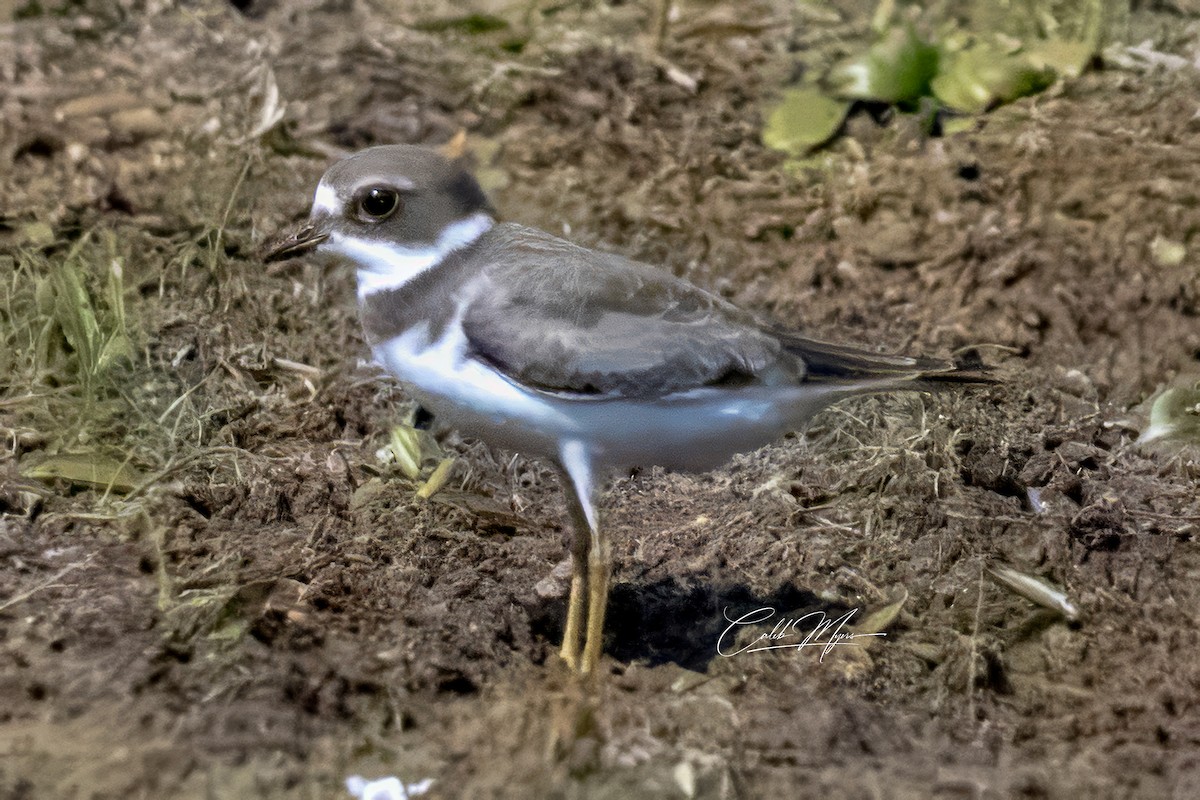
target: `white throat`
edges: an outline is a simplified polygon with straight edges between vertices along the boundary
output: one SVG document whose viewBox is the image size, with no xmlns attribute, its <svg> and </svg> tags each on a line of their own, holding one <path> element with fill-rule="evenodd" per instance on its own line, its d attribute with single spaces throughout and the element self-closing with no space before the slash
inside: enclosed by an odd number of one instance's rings
<svg viewBox="0 0 1200 800">
<path fill-rule="evenodd" d="M 384 241 L 363 239 L 334 232 L 321 247 L 322 251 L 349 259 L 357 268 L 357 292 L 359 301 L 375 293 L 399 288 L 420 274 L 440 264 L 447 255 L 474 242 L 496 223 L 488 213 L 481 211 L 447 226 L 432 245 L 424 247 L 408 247 Z"/>
</svg>

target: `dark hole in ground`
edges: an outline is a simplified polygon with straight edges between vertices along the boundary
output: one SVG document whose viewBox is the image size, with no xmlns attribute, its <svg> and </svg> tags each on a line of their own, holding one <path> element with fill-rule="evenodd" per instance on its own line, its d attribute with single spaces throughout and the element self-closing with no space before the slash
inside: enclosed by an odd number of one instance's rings
<svg viewBox="0 0 1200 800">
<path fill-rule="evenodd" d="M 448 692 L 461 695 L 473 694 L 477 692 L 478 688 L 477 684 L 465 675 L 460 673 L 449 676 L 439 682 L 438 686 L 438 690 L 442 692 Z"/>
<path fill-rule="evenodd" d="M 623 663 L 640 662 L 652 667 L 672 663 L 690 670 L 704 672 L 717 654 L 718 642 L 732 621 L 764 607 L 776 612 L 769 620 L 752 625 L 736 626 L 723 639 L 726 648 L 735 649 L 747 643 L 746 639 L 734 640 L 742 626 L 756 635 L 770 632 L 773 623 L 782 617 L 796 618 L 813 611 L 828 610 L 835 617 L 842 610 L 832 609 L 811 592 L 789 584 L 763 595 L 744 585 L 713 585 L 669 578 L 647 583 L 620 583 L 612 587 L 607 611 L 605 653 Z M 532 623 L 533 633 L 557 645 L 561 640 L 567 605 L 564 600 L 534 612 Z"/>
<path fill-rule="evenodd" d="M 14 161 L 24 158 L 50 158 L 65 147 L 64 142 L 55 137 L 39 134 L 17 147 L 13 155 Z"/>
<path fill-rule="evenodd" d="M 247 18 L 254 19 L 260 19 L 266 15 L 275 4 L 274 0 L 229 0 L 230 6 Z"/>
</svg>

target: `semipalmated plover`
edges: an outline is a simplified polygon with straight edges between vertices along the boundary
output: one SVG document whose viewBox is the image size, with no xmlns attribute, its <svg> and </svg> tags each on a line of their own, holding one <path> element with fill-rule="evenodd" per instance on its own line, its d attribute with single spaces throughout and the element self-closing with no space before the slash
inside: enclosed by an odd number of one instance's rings
<svg viewBox="0 0 1200 800">
<path fill-rule="evenodd" d="M 768 324 L 723 299 L 665 271 L 613 254 L 582 247 L 539 230 L 497 220 L 481 187 L 458 161 L 414 145 L 370 148 L 333 165 L 320 180 L 307 222 L 264 246 L 264 259 L 276 260 L 311 252 L 349 262 L 357 271 L 358 300 L 365 334 L 376 359 L 439 421 L 490 444 L 554 462 L 560 470 L 574 528 L 570 597 L 561 654 L 570 667 L 586 674 L 599 660 L 610 574 L 610 546 L 596 511 L 596 494 L 603 477 L 617 470 L 656 465 L 678 470 L 707 470 L 801 428 L 827 405 L 855 394 L 986 379 L 947 360 L 882 354 L 813 340 Z"/>
</svg>

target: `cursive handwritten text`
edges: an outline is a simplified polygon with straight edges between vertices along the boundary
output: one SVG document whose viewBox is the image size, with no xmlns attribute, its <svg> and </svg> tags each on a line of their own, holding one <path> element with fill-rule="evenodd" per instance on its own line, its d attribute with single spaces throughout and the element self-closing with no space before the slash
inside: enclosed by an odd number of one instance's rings
<svg viewBox="0 0 1200 800">
<path fill-rule="evenodd" d="M 763 607 L 734 618 L 730 617 L 728 608 L 723 610 L 724 617 L 730 623 L 723 631 L 717 642 L 717 654 L 726 657 L 761 651 L 787 649 L 799 650 L 807 647 L 820 648 L 820 662 L 838 645 L 861 644 L 852 641 L 859 638 L 887 636 L 885 632 L 857 633 L 845 629 L 858 610 L 853 608 L 839 617 L 831 618 L 823 611 L 814 611 L 795 618 L 782 617 L 776 621 L 770 631 L 761 633 L 750 643 L 735 650 L 733 642 L 740 627 L 765 623 L 776 615 L 775 608 Z"/>
</svg>

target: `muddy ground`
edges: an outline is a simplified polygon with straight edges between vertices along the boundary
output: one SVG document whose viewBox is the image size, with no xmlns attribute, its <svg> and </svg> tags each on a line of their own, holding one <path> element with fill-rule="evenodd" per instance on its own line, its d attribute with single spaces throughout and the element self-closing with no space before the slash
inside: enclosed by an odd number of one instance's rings
<svg viewBox="0 0 1200 800">
<path fill-rule="evenodd" d="M 1129 40 L 1183 60 L 1152 68 L 1109 66 L 989 114 L 974 130 L 934 139 L 903 118 L 882 126 L 863 114 L 809 166 L 792 170 L 759 143 L 764 104 L 783 84 L 868 42 L 871 4 L 681 3 L 664 26 L 656 2 L 531 4 L 503 10 L 504 26 L 446 24 L 451 4 L 320 0 L 0 4 L 13 20 L 0 27 L 0 277 L 3 281 L 0 432 L 0 798 L 347 797 L 346 776 L 434 778 L 428 797 L 1200 798 L 1200 504 L 1196 450 L 1137 446 L 1148 397 L 1200 374 L 1200 26 L 1184 4 L 1142 4 L 1133 13 Z M 365 360 L 348 274 L 299 262 L 264 268 L 252 256 L 262 237 L 305 214 L 314 184 L 331 160 L 373 142 L 444 143 L 461 129 L 503 216 L 656 263 L 807 333 L 893 349 L 980 356 L 1003 382 L 980 390 L 864 399 L 826 412 L 807 432 L 699 477 L 647 470 L 615 481 L 604 512 L 615 543 L 616 573 L 601 677 L 580 685 L 555 657 L 565 608 L 563 499 L 548 467 L 451 436 L 426 444 L 425 474 L 413 482 L 376 455 L 412 408 Z M 770 606 L 780 615 L 874 613 L 905 597 L 902 609 L 870 647 L 717 655 L 724 616 Z M 998 562 L 1063 587 L 1081 612 L 1073 624 L 994 583 L 984 569 Z M 428 501 L 414 493 L 441 454 L 457 457 L 448 485 Z M 71 454 L 98 473 L 53 478 L 68 469 Z M 82 295 L 60 276 L 79 274 Z"/>
</svg>

